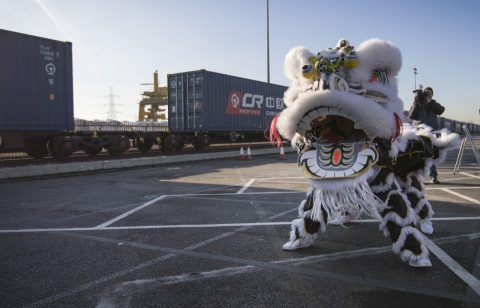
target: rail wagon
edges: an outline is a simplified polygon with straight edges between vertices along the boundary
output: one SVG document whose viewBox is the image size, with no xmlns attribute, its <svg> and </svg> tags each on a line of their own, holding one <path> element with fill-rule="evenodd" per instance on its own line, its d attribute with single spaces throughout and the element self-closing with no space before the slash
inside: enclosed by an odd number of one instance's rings
<svg viewBox="0 0 480 308">
<path fill-rule="evenodd" d="M 81 150 L 93 156 L 105 149 L 112 155 L 121 155 L 127 148 L 134 147 L 143 152 L 147 152 L 156 144 L 163 151 L 173 151 L 181 149 L 185 144 L 192 144 L 198 150 L 204 149 L 211 141 L 224 141 L 228 142 L 262 140 L 272 118 L 283 109 L 283 93 L 287 87 L 203 70 L 172 74 L 168 75 L 168 95 L 169 117 L 168 121 L 149 122 L 132 121 L 93 121 L 74 118 L 72 63 L 72 43 L 59 41 L 0 29 L 0 109 L 0 152 L 25 152 L 35 158 L 42 158 L 50 153 L 55 157 L 64 157 Z"/>
</svg>

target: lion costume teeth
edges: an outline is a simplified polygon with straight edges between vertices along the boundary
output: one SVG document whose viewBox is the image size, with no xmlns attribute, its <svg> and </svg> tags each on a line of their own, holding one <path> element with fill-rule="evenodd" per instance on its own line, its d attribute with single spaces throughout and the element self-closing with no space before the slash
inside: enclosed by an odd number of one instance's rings
<svg viewBox="0 0 480 308">
<path fill-rule="evenodd" d="M 299 209 L 300 218 L 293 221 L 289 241 L 282 247 L 288 251 L 312 245 L 318 231 L 324 231 L 329 222 L 353 219 L 363 213 L 381 220 L 380 229 L 391 238 L 393 251 L 412 266 L 431 266 L 421 232 L 410 225 L 430 219 L 433 214 L 430 204 L 425 198 L 423 183 L 424 174 L 434 160 L 444 158 L 447 150 L 458 145 L 459 136 L 446 131 L 433 132 L 427 127 L 402 126 L 403 104 L 398 96 L 397 75 L 401 67 L 401 54 L 398 48 L 389 42 L 378 39 L 369 40 L 354 48 L 347 39 L 340 39 L 335 48 L 329 48 L 314 54 L 304 47 L 297 47 L 290 50 L 285 59 L 284 70 L 291 83 L 283 99 L 287 108 L 272 122 L 270 137 L 279 142 L 277 131 L 298 149 L 298 162 L 313 185 Z"/>
</svg>

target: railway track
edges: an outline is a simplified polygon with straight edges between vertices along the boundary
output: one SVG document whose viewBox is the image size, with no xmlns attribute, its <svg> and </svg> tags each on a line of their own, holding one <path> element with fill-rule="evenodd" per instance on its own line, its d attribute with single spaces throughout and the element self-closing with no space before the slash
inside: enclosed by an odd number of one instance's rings
<svg viewBox="0 0 480 308">
<path fill-rule="evenodd" d="M 50 155 L 42 159 L 36 159 L 29 157 L 25 152 L 11 153 L 0 153 L 0 168 L 15 167 L 19 166 L 51 164 L 96 161 L 122 159 L 145 157 L 180 155 L 215 152 L 230 151 L 239 150 L 242 145 L 241 143 L 232 143 L 228 144 L 212 144 L 204 150 L 197 150 L 192 147 L 194 146 L 187 145 L 182 149 L 178 151 L 168 152 L 162 152 L 156 145 L 147 153 L 143 153 L 135 148 L 131 148 L 118 156 L 112 156 L 105 150 L 95 156 L 91 156 L 82 151 L 78 151 L 67 157 L 60 158 L 56 158 Z M 246 144 L 252 148 L 250 149 L 269 148 L 273 147 L 267 142 L 255 142 Z"/>
</svg>

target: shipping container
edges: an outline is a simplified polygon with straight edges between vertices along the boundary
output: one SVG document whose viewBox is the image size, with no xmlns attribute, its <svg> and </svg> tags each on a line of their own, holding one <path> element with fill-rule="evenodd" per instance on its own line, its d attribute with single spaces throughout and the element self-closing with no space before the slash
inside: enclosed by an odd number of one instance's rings
<svg viewBox="0 0 480 308">
<path fill-rule="evenodd" d="M 283 97 L 287 87 L 203 70 L 199 70 L 168 75 L 168 110 L 169 130 L 173 133 L 182 133 L 201 132 L 205 133 L 222 132 L 259 132 L 263 133 L 270 125 L 272 118 L 284 109 Z"/>
<path fill-rule="evenodd" d="M 64 42 L 13 32 L 0 29 L 0 132 L 33 131 L 59 131 L 73 129 L 74 124 L 73 107 L 72 53 L 72 43 Z"/>
</svg>

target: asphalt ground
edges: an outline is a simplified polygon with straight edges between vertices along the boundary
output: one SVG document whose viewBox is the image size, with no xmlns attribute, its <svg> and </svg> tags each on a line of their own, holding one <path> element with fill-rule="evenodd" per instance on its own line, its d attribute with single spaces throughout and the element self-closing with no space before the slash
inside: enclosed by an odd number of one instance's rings
<svg viewBox="0 0 480 308">
<path fill-rule="evenodd" d="M 433 267 L 421 269 L 409 267 L 391 252 L 391 243 L 378 229 L 378 222 L 366 218 L 341 226 L 328 226 L 326 233 L 320 234 L 312 247 L 296 251 L 282 251 L 282 244 L 287 241 L 291 221 L 297 217 L 298 204 L 304 197 L 309 185 L 296 165 L 296 154 L 287 154 L 287 160 L 279 160 L 277 155 L 257 157 L 248 161 L 240 161 L 232 158 L 155 167 L 29 180 L 18 180 L 0 183 L 0 307 L 379 307 L 480 307 L 480 167 L 467 157 L 458 174 L 453 174 L 454 154 L 450 155 L 447 165 L 439 166 L 441 185 L 426 184 L 427 194 L 436 213 L 433 221 L 435 230 L 427 241 Z"/>
</svg>

